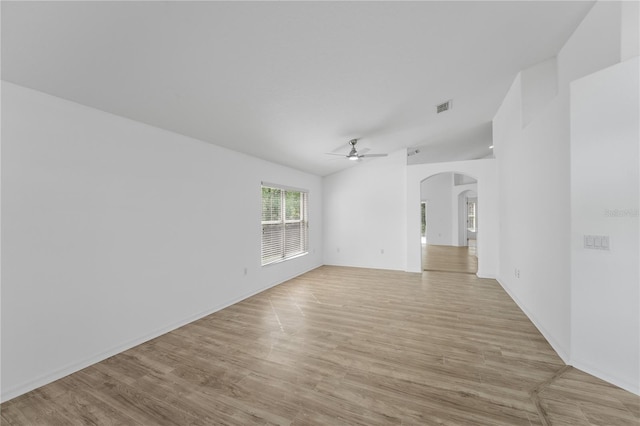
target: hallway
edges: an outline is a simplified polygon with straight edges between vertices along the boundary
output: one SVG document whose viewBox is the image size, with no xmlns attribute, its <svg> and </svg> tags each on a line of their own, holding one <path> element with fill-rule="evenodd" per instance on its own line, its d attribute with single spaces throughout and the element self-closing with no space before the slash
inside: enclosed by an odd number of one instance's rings
<svg viewBox="0 0 640 426">
<path fill-rule="evenodd" d="M 478 268 L 478 260 L 476 256 L 476 250 L 475 241 L 468 246 L 459 247 L 453 246 L 436 245 L 422 244 L 422 267 L 423 271 L 454 272 L 460 273 L 475 274 Z"/>
</svg>

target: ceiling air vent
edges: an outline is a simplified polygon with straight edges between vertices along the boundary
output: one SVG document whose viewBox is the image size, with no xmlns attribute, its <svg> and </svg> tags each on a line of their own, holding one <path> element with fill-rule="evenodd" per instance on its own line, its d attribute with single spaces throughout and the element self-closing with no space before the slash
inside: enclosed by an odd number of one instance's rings
<svg viewBox="0 0 640 426">
<path fill-rule="evenodd" d="M 436 106 L 437 112 L 438 114 L 446 111 L 451 109 L 452 107 L 452 102 L 453 101 L 449 100 Z"/>
</svg>

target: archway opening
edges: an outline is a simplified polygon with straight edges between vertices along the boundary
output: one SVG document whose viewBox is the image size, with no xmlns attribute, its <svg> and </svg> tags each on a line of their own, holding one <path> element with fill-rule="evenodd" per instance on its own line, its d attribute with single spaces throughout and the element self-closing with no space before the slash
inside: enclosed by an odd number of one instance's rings
<svg viewBox="0 0 640 426">
<path fill-rule="evenodd" d="M 477 242 L 479 227 L 479 207 L 477 187 L 477 180 L 470 176 L 453 172 L 446 172 L 433 175 L 421 181 L 421 219 L 422 271 L 438 271 L 476 274 L 478 270 L 477 249 Z"/>
</svg>

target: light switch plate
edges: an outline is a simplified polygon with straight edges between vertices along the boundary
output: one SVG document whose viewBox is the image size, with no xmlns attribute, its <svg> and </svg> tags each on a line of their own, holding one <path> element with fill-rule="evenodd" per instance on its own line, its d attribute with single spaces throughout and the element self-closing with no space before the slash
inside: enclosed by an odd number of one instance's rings
<svg viewBox="0 0 640 426">
<path fill-rule="evenodd" d="M 584 248 L 587 249 L 599 250 L 603 250 L 610 251 L 610 236 L 590 235 L 584 235 Z"/>
<path fill-rule="evenodd" d="M 594 240 L 593 236 L 589 235 L 585 235 L 584 238 L 584 247 L 587 248 L 593 248 L 594 246 Z"/>
</svg>

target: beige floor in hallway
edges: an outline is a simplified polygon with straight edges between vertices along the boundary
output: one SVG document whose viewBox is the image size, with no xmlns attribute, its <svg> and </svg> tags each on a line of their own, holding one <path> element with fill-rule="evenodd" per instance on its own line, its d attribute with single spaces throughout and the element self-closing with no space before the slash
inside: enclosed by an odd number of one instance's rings
<svg viewBox="0 0 640 426">
<path fill-rule="evenodd" d="M 85 425 L 90 424 L 189 425 L 249 425 L 253 424 L 316 425 L 640 425 L 640 398 L 574 369 L 566 368 L 542 336 L 494 280 L 480 279 L 471 274 L 433 272 L 417 273 L 325 266 L 116 356 L 1 405 L 3 425 Z"/>
<path fill-rule="evenodd" d="M 426 271 L 456 272 L 461 273 L 476 273 L 478 268 L 478 261 L 476 255 L 475 241 L 469 246 L 450 246 L 422 244 L 422 269 Z"/>
</svg>

